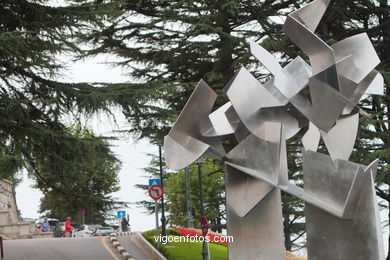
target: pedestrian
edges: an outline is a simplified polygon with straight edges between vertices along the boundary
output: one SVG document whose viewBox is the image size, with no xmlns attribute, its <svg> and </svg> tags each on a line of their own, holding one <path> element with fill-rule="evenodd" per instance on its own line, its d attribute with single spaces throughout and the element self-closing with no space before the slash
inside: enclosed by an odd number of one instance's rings
<svg viewBox="0 0 390 260">
<path fill-rule="evenodd" d="M 129 224 L 125 216 L 124 218 L 123 216 L 121 224 L 122 230 L 123 232 L 127 232 L 128 230 L 128 226 Z"/>
<path fill-rule="evenodd" d="M 70 223 L 71 218 L 69 217 L 68 216 L 65 223 L 65 227 L 64 229 L 65 233 L 65 237 L 71 237 L 71 232 L 73 228 L 71 225 L 71 221 Z"/>
<path fill-rule="evenodd" d="M 40 230 L 42 232 L 46 232 L 50 231 L 50 225 L 47 218 L 45 217 L 43 222 L 41 223 Z"/>
</svg>

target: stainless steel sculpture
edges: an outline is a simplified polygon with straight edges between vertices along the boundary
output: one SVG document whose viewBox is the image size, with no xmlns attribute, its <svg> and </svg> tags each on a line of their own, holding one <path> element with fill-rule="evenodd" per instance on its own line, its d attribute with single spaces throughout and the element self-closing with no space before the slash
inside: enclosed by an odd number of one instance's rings
<svg viewBox="0 0 390 260">
<path fill-rule="evenodd" d="M 366 34 L 355 35 L 330 46 L 313 33 L 331 0 L 316 0 L 287 16 L 284 26 L 285 33 L 309 57 L 310 65 L 298 56 L 283 68 L 272 54 L 254 42 L 250 43 L 251 52 L 273 76 L 262 85 L 246 68 L 241 68 L 233 77 L 224 89 L 230 101 L 210 114 L 217 95 L 204 81 L 200 81 L 165 140 L 164 148 L 166 162 L 169 168 L 176 170 L 182 169 L 204 155 L 223 159 L 225 163 L 228 234 L 234 236 L 234 243 L 229 244 L 229 258 L 234 259 L 285 259 L 280 191 L 284 191 L 306 202 L 306 226 L 309 259 L 384 259 L 383 242 L 374 185 L 378 160 L 366 166 L 347 161 L 352 152 L 357 133 L 360 108 L 356 105 L 364 94 L 383 94 L 383 76 L 373 68 L 379 64 L 379 59 Z M 288 181 L 286 140 L 296 134 L 303 126 L 308 129 L 302 139 L 303 149 L 303 189 Z M 219 140 L 220 136 L 234 134 L 239 144 L 226 154 Z M 321 137 L 330 155 L 316 153 Z"/>
</svg>

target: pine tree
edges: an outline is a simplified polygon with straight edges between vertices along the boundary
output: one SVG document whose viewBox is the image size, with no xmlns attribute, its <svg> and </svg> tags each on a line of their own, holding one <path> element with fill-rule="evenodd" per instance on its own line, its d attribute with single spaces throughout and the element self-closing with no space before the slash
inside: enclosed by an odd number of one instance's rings
<svg viewBox="0 0 390 260">
<path fill-rule="evenodd" d="M 120 65 L 127 69 L 129 77 L 140 82 L 140 87 L 129 101 L 133 106 L 125 113 L 131 125 L 129 132 L 137 134 L 139 138 L 147 138 L 153 142 L 160 144 L 178 115 L 198 81 L 202 78 L 216 91 L 220 94 L 216 108 L 228 100 L 221 92 L 222 89 L 240 67 L 244 66 L 251 70 L 263 82 L 269 75 L 265 74 L 258 61 L 251 57 L 249 50 L 249 40 L 260 42 L 270 50 L 283 52 L 281 62 L 286 62 L 297 55 L 297 47 L 289 45 L 281 30 L 283 22 L 281 18 L 305 1 L 280 0 L 276 1 L 263 0 L 259 1 L 224 1 L 220 0 L 208 1 L 141 1 L 128 1 L 122 7 L 126 14 L 102 31 L 98 31 L 89 39 L 96 47 L 90 51 L 88 55 L 94 55 L 102 52 L 113 53 L 122 58 Z M 286 247 L 290 249 L 293 245 L 289 242 L 302 234 L 302 204 L 289 197 L 285 202 L 285 227 L 286 233 L 289 237 L 286 241 Z M 299 175 L 299 169 L 290 169 L 290 176 Z M 227 146 L 231 148 L 234 143 L 226 139 Z"/>
<path fill-rule="evenodd" d="M 90 171 L 95 169 L 97 165 L 89 164 L 80 165 L 79 152 L 102 147 L 101 140 L 97 138 L 86 139 L 69 133 L 65 123 L 70 118 L 77 120 L 80 115 L 87 116 L 100 111 L 110 112 L 112 105 L 128 106 L 126 96 L 131 90 L 120 85 L 107 87 L 83 83 L 67 83 L 61 77 L 67 66 L 60 59 L 65 55 L 76 57 L 82 55 L 81 42 L 83 37 L 117 15 L 112 3 L 106 4 L 102 1 L 67 1 L 61 6 L 54 6 L 50 0 L 2 0 L 0 4 L 0 165 L 1 178 L 16 179 L 18 171 L 23 168 L 28 169 L 30 175 L 44 194 L 65 191 L 58 187 L 58 179 L 79 181 L 74 175 L 81 170 Z M 99 152 L 104 154 L 112 158 L 108 148 Z M 54 197 L 47 197 L 48 201 Z M 101 198 L 102 201 L 108 198 Z"/>
<path fill-rule="evenodd" d="M 62 161 L 61 158 L 50 157 L 39 163 L 33 171 L 36 174 L 31 174 L 36 183 L 35 187 L 39 189 L 43 192 L 44 196 L 41 200 L 40 213 L 45 213 L 46 216 L 52 217 L 60 219 L 65 219 L 68 215 L 81 224 L 81 218 L 80 211 L 85 210 L 85 221 L 88 223 L 102 223 L 112 214 L 112 210 L 125 204 L 115 201 L 110 194 L 119 190 L 119 183 L 118 174 L 121 164 L 111 151 L 110 146 L 106 138 L 97 137 L 90 131 L 82 129 L 78 126 L 68 127 L 69 139 L 73 137 L 78 141 L 73 144 L 77 146 L 67 160 L 74 162 L 70 164 L 66 161 Z M 46 185 L 49 179 L 51 185 Z M 37 174 L 41 177 L 36 178 Z"/>
<path fill-rule="evenodd" d="M 160 143 L 169 130 L 172 123 L 183 107 L 197 82 L 202 78 L 213 88 L 219 92 L 241 66 L 258 67 L 258 62 L 249 54 L 249 40 L 257 41 L 268 37 L 273 38 L 280 38 L 282 24 L 273 22 L 272 17 L 280 17 L 301 1 L 282 0 L 274 1 L 224 1 L 220 0 L 195 2 L 191 1 L 129 1 L 121 7 L 126 14 L 101 32 L 97 32 L 89 40 L 97 46 L 89 52 L 90 56 L 102 52 L 113 53 L 123 59 L 118 65 L 124 66 L 132 80 L 137 80 L 144 83 L 140 89 L 134 92 L 134 96 L 130 101 L 133 105 L 126 115 L 131 125 L 130 132 L 138 134 L 140 138 L 146 137 Z M 217 105 L 222 105 L 226 98 L 217 99 Z"/>
</svg>

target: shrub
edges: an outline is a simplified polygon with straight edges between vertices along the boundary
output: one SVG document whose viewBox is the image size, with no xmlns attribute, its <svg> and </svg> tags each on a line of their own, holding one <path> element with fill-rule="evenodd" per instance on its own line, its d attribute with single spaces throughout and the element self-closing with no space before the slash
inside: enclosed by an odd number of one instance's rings
<svg viewBox="0 0 390 260">
<path fill-rule="evenodd" d="M 154 230 L 150 230 L 148 231 L 142 233 L 142 234 L 145 239 L 163 255 L 168 259 L 169 259 L 169 254 L 165 246 L 162 244 L 159 245 L 159 249 L 157 246 L 157 243 L 154 238 L 156 231 Z"/>
</svg>

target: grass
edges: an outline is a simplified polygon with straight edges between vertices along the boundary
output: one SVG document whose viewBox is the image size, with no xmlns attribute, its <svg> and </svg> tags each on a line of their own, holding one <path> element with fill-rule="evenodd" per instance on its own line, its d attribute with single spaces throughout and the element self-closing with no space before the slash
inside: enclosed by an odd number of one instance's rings
<svg viewBox="0 0 390 260">
<path fill-rule="evenodd" d="M 184 259 L 189 260 L 197 260 L 201 259 L 202 243 L 200 242 L 173 242 L 166 245 L 166 249 L 169 255 L 168 260 L 180 260 Z M 227 260 L 227 247 L 221 245 L 209 243 L 210 259 L 217 260 Z"/>
<path fill-rule="evenodd" d="M 201 259 L 202 243 L 200 242 L 171 242 L 167 244 L 160 245 L 160 252 L 164 254 L 168 260 L 180 260 L 184 259 L 189 260 L 196 260 Z M 228 260 L 227 247 L 219 244 L 209 243 L 210 259 L 215 260 Z M 143 233 L 146 239 L 155 247 L 157 246 L 154 235 L 156 231 L 148 231 Z M 295 256 L 290 252 L 286 251 L 286 260 L 306 260 L 306 258 Z M 177 236 L 171 232 L 172 234 L 168 236 Z"/>
</svg>

